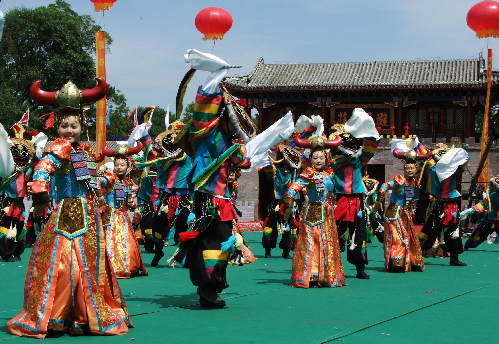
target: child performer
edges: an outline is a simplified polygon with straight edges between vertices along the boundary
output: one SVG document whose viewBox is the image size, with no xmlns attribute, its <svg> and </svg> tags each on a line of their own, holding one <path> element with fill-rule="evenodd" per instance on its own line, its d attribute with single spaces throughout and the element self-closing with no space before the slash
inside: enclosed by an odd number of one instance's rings
<svg viewBox="0 0 499 344">
<path fill-rule="evenodd" d="M 80 143 L 80 137 L 85 127 L 83 116 L 82 105 L 95 102 L 106 95 L 108 87 L 104 79 L 97 79 L 98 85 L 92 89 L 81 91 L 69 81 L 59 92 L 47 92 L 40 89 L 40 81 L 35 82 L 31 87 L 30 93 L 33 99 L 45 105 L 56 105 L 60 108 L 57 113 L 56 129 L 59 137 L 51 143 L 34 169 L 33 181 L 29 186 L 33 195 L 34 215 L 42 214 L 49 205 L 50 181 L 54 182 L 56 186 L 57 205 L 43 229 L 33 248 L 26 276 L 23 311 L 7 323 L 7 328 L 10 333 L 20 336 L 43 338 L 49 333 L 69 331 L 73 335 L 91 334 L 96 335 L 119 335 L 126 334 L 130 325 L 128 312 L 106 252 L 106 243 L 95 191 L 91 185 L 91 179 L 96 176 L 95 162 L 100 157 L 94 157 L 89 146 Z"/>
</svg>

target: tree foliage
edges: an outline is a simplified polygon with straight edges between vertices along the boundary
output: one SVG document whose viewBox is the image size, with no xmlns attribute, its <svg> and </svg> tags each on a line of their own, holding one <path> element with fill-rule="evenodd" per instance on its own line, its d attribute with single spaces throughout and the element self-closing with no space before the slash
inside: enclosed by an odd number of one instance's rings
<svg viewBox="0 0 499 344">
<path fill-rule="evenodd" d="M 0 46 L 0 120 L 4 125 L 9 126 L 16 122 L 27 108 L 31 110 L 30 129 L 41 130 L 43 126 L 38 116 L 53 110 L 38 106 L 29 97 L 29 87 L 36 80 L 41 80 L 42 88 L 49 91 L 59 90 L 70 79 L 81 89 L 95 87 L 95 32 L 101 29 L 90 16 L 77 14 L 66 1 L 57 0 L 51 4 L 31 9 L 25 8 L 16 8 L 6 13 L 4 31 Z M 108 128 L 108 135 L 118 136 L 127 134 L 129 129 L 124 118 L 128 113 L 125 96 L 118 90 L 112 87 L 108 96 L 109 111 L 113 125 Z M 90 139 L 95 139 L 95 129 L 90 124 L 89 131 Z M 95 108 L 91 107 L 89 117 L 95 117 Z M 107 37 L 108 46 L 113 42 L 110 36 Z"/>
</svg>

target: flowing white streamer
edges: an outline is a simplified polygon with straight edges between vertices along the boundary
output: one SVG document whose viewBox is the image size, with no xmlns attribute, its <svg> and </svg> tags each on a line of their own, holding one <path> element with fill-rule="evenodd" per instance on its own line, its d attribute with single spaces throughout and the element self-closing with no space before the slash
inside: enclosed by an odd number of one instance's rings
<svg viewBox="0 0 499 344">
<path fill-rule="evenodd" d="M 375 127 L 375 124 L 373 119 L 366 111 L 361 108 L 355 108 L 352 113 L 352 115 L 346 123 L 344 127 L 346 131 L 356 138 L 365 138 L 372 137 L 377 140 L 380 138 L 378 132 Z"/>
<path fill-rule="evenodd" d="M 294 131 L 293 115 L 290 111 L 286 115 L 274 123 L 268 128 L 256 136 L 247 143 L 246 146 L 247 155 L 251 162 L 251 169 L 260 168 L 270 165 L 270 161 L 268 158 L 268 150 L 275 146 L 277 144 L 290 138 Z"/>
<path fill-rule="evenodd" d="M 455 173 L 458 167 L 468 162 L 470 158 L 468 153 L 464 149 L 460 148 L 452 148 L 442 156 L 436 165 L 436 173 L 440 182 L 448 178 Z"/>
</svg>

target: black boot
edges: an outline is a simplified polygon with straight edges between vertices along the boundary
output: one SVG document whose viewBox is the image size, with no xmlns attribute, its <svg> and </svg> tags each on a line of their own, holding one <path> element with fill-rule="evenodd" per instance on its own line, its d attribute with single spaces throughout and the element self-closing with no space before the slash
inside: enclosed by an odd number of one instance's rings
<svg viewBox="0 0 499 344">
<path fill-rule="evenodd" d="M 200 305 L 204 308 L 221 308 L 225 307 L 226 304 L 224 300 L 219 297 L 217 293 L 210 288 L 197 287 L 197 292 L 200 298 Z"/>
<path fill-rule="evenodd" d="M 271 248 L 265 248 L 265 258 L 271 258 Z"/>
<path fill-rule="evenodd" d="M 292 258 L 289 253 L 290 253 L 290 250 L 283 250 L 282 257 L 285 259 L 292 259 Z"/>
<path fill-rule="evenodd" d="M 451 254 L 450 259 L 450 265 L 453 266 L 467 266 L 467 264 L 463 262 L 462 262 L 458 259 L 458 255 L 456 254 Z"/>
<path fill-rule="evenodd" d="M 356 278 L 363 279 L 370 279 L 370 276 L 366 273 L 365 272 L 365 267 L 363 266 L 357 265 L 359 266 L 356 266 L 357 273 Z"/>
</svg>

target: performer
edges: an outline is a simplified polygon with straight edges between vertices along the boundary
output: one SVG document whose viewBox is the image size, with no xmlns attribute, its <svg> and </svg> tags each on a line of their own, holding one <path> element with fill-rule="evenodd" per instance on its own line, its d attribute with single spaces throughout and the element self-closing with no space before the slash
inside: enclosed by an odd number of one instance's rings
<svg viewBox="0 0 499 344">
<path fill-rule="evenodd" d="M 312 136 L 308 139 L 301 139 L 299 135 L 295 135 L 295 141 L 299 147 L 312 149 L 310 155 L 310 165 L 301 172 L 298 179 L 291 184 L 285 198 L 288 215 L 297 195 L 301 192 L 305 198 L 300 218 L 300 224 L 292 267 L 292 286 L 305 288 L 314 287 L 340 287 L 346 285 L 340 253 L 337 229 L 333 211 L 334 207 L 333 196 L 334 187 L 333 172 L 328 166 L 328 153 L 326 148 L 336 146 L 339 141 L 330 141 L 322 136 Z"/>
<path fill-rule="evenodd" d="M 116 151 L 105 148 L 103 153 L 108 157 L 114 157 L 114 172 L 104 174 L 104 176 L 98 178 L 100 188 L 104 191 L 105 204 L 102 209 L 102 220 L 106 237 L 107 254 L 108 254 L 114 271 L 117 278 L 129 278 L 139 276 L 147 275 L 148 273 L 142 261 L 140 247 L 136 238 L 128 212 L 136 209 L 136 195 L 138 190 L 137 186 L 128 175 L 132 166 L 132 163 L 128 156 L 138 153 L 142 148 L 142 144 L 138 143 L 136 147 L 130 148 L 123 146 Z"/>
<path fill-rule="evenodd" d="M 356 266 L 357 273 L 356 277 L 360 279 L 369 279 L 370 277 L 365 271 L 365 265 L 368 264 L 366 234 L 367 214 L 363 208 L 363 199 L 367 190 L 362 182 L 363 172 L 368 162 L 375 154 L 379 141 L 379 135 L 375 127 L 373 119 L 362 109 L 356 108 L 345 125 L 337 124 L 333 127 L 333 132 L 330 137 L 341 137 L 341 145 L 335 149 L 336 154 L 331 165 L 334 171 L 334 184 L 337 203 L 335 210 L 335 216 L 338 226 L 341 250 L 345 249 L 347 237 L 350 241 L 347 252 L 347 261 Z"/>
<path fill-rule="evenodd" d="M 155 166 L 144 167 L 140 180 L 139 189 L 137 197 L 138 212 L 140 215 L 140 220 L 139 225 L 142 235 L 144 238 L 144 248 L 147 253 L 154 253 L 154 244 L 155 240 L 152 231 L 154 213 L 155 213 L 159 200 L 159 190 L 156 185 L 157 181 L 157 174 Z"/>
<path fill-rule="evenodd" d="M 392 151 L 394 156 L 404 161 L 404 175 L 395 175 L 392 180 L 383 184 L 380 189 L 380 193 L 383 197 L 389 189 L 391 192 L 390 201 L 385 213 L 384 245 L 385 269 L 390 272 L 424 271 L 424 261 L 421 248 L 414 227 L 413 219 L 419 197 L 419 176 L 420 170 L 417 162 L 431 157 L 431 152 L 426 150 L 416 137 L 411 140 L 411 149 L 409 149 L 405 140 L 392 140 Z"/>
<path fill-rule="evenodd" d="M 376 179 L 370 178 L 366 174 L 362 180 L 365 187 L 367 191 L 366 192 L 364 200 L 364 207 L 366 211 L 367 229 L 367 242 L 371 244 L 372 237 L 376 237 L 380 243 L 384 243 L 384 229 L 382 224 L 383 220 L 382 218 L 384 209 L 383 204 L 379 202 L 379 183 Z"/>
<path fill-rule="evenodd" d="M 477 225 L 466 242 L 464 249 L 475 248 L 479 246 L 483 242 L 493 233 L 496 232 L 496 237 L 495 242 L 497 243 L 499 239 L 499 174 L 497 174 L 492 178 L 490 179 L 489 188 L 483 200 L 482 200 L 474 206 L 465 210 L 460 213 L 460 219 L 462 220 L 475 213 L 485 213 L 485 215 Z"/>
<path fill-rule="evenodd" d="M 191 211 L 191 198 L 189 189 L 191 182 L 192 160 L 178 145 L 179 142 L 187 132 L 183 129 L 185 125 L 182 121 L 176 121 L 171 124 L 169 129 L 159 134 L 155 140 L 155 146 L 157 158 L 151 161 L 156 164 L 157 174 L 156 186 L 160 193 L 157 209 L 153 216 L 152 225 L 153 235 L 155 240 L 154 255 L 151 266 L 156 267 L 161 259 L 164 255 L 163 249 L 172 229 L 176 231 L 172 237 L 177 244 L 179 233 L 186 231 L 188 218 Z M 175 262 L 182 262 L 184 258 L 182 254 L 175 257 Z"/>
<path fill-rule="evenodd" d="M 282 199 L 288 188 L 296 179 L 297 172 L 301 165 L 301 153 L 284 142 L 275 147 L 276 157 L 275 161 L 269 154 L 271 164 L 263 169 L 264 171 L 271 175 L 274 187 L 273 200 L 270 204 L 267 210 L 267 215 L 264 221 L 263 229 L 262 244 L 265 249 L 265 258 L 271 257 L 271 250 L 276 247 L 278 232 L 282 233 L 281 239 L 279 246 L 282 250 L 282 257 L 286 259 L 291 259 L 290 252 L 294 249 L 292 236 L 296 237 L 296 230 L 293 219 L 289 219 L 289 223 L 284 222 L 284 210 L 285 206 Z"/>
<path fill-rule="evenodd" d="M 466 266 L 466 264 L 460 261 L 458 257 L 463 251 L 460 230 L 458 226 L 459 218 L 459 212 L 461 196 L 458 190 L 460 187 L 464 166 L 469 160 L 469 155 L 463 148 L 451 148 L 444 144 L 437 144 L 437 148 L 432 151 L 433 158 L 426 163 L 423 172 L 426 179 L 426 191 L 429 195 L 430 202 L 429 215 L 422 230 L 418 235 L 422 249 L 431 249 L 437 238 L 439 238 L 440 243 L 445 242 L 445 250 L 450 253 L 450 265 L 455 266 Z M 440 235 L 443 233 L 443 241 Z"/>
<path fill-rule="evenodd" d="M 104 80 L 98 79 L 98 84 L 95 88 L 81 91 L 72 83 L 68 83 L 58 92 L 47 92 L 40 89 L 38 80 L 31 87 L 31 95 L 33 99 L 45 105 L 59 105 L 56 126 L 59 137 L 50 144 L 42 160 L 36 165 L 32 182 L 29 186 L 33 196 L 34 214 L 42 214 L 49 202 L 48 192 L 51 178 L 56 184 L 58 205 L 45 226 L 33 248 L 26 276 L 23 311 L 7 323 L 8 332 L 16 335 L 43 338 L 49 333 L 67 331 L 74 335 L 90 334 L 97 335 L 113 335 L 126 334 L 128 330 L 128 313 L 106 252 L 105 238 L 101 220 L 96 201 L 96 195 L 89 182 L 96 173 L 94 159 L 90 147 L 79 142 L 84 126 L 82 104 L 94 102 L 106 95 L 108 87 Z"/>
<path fill-rule="evenodd" d="M 201 307 L 220 308 L 225 306 L 225 302 L 217 295 L 227 287 L 226 270 L 229 252 L 236 240 L 233 234 L 233 221 L 238 217 L 231 201 L 231 194 L 227 179 L 229 166 L 236 168 L 248 168 L 250 164 L 247 158 L 244 142 L 256 133 L 256 128 L 249 117 L 227 92 L 221 93 L 220 82 L 226 74 L 230 65 L 217 57 L 194 50 L 189 50 L 185 58 L 192 68 L 184 80 L 196 69 L 211 71 L 210 77 L 197 91 L 193 115 L 188 134 L 189 152 L 193 158 L 194 210 L 196 219 L 192 226 L 197 232 L 184 232 L 180 238 L 191 238 L 186 263 L 189 268 L 192 283 L 197 286 Z M 184 86 L 180 85 L 179 91 L 180 95 Z"/>
<path fill-rule="evenodd" d="M 24 244 L 26 232 L 24 228 L 25 216 L 24 198 L 27 197 L 27 184 L 31 177 L 33 171 L 32 164 L 32 160 L 34 156 L 34 151 L 32 145 L 25 137 L 25 129 L 23 125 L 16 123 L 11 129 L 14 134 L 11 140 L 10 150 L 15 164 L 15 171 L 0 183 L 0 255 L 3 261 L 10 262 L 20 261 L 25 248 Z"/>
<path fill-rule="evenodd" d="M 257 260 L 249 247 L 240 228 L 239 220 L 235 219 L 233 222 L 233 235 L 240 237 L 243 241 L 240 246 L 229 258 L 228 264 L 237 265 L 250 264 Z M 237 181 L 239 177 L 240 179 L 241 173 L 240 169 L 229 168 L 228 179 L 228 184 L 230 189 L 231 195 L 231 199 L 235 209 L 239 216 L 242 215 L 236 206 L 236 203 L 238 195 L 238 190 L 239 184 Z"/>
</svg>

